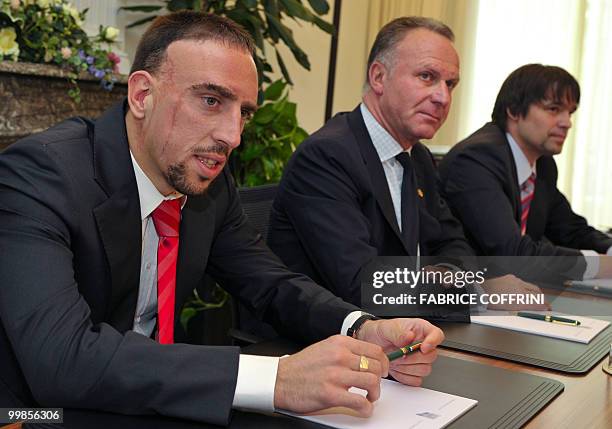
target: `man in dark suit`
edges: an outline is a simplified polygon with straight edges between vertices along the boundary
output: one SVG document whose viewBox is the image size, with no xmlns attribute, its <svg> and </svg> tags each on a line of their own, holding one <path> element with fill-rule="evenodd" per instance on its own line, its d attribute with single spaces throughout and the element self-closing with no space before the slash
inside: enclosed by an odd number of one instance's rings
<svg viewBox="0 0 612 429">
<path fill-rule="evenodd" d="M 306 274 L 344 299 L 357 304 L 361 302 L 360 277 L 368 265 L 379 256 L 438 256 L 453 261 L 458 257 L 468 257 L 474 254 L 464 237 L 461 226 L 437 191 L 437 175 L 432 155 L 419 139 L 431 139 L 446 119 L 450 106 L 452 92 L 459 80 L 459 60 L 452 43 L 453 33 L 446 25 L 431 19 L 420 17 L 403 17 L 390 22 L 380 30 L 369 55 L 367 79 L 362 102 L 353 112 L 338 114 L 300 145 L 286 167 L 272 209 L 268 243 L 273 251 L 292 269 Z M 517 288 L 530 287 L 518 281 Z"/>
<path fill-rule="evenodd" d="M 5 406 L 50 406 L 98 409 L 131 414 L 160 414 L 226 425 L 232 407 L 271 411 L 275 408 L 304 412 L 344 405 L 367 417 L 380 393 L 380 377 L 388 374 L 405 383 L 418 385 L 430 369 L 443 333 L 421 319 L 375 320 L 304 277 L 289 271 L 267 248 L 243 214 L 232 179 L 225 166 L 229 154 L 239 143 L 243 125 L 257 105 L 257 72 L 252 58 L 253 43 L 247 33 L 227 19 L 189 11 L 159 17 L 142 37 L 129 79 L 127 101 L 109 110 L 96 122 L 77 117 L 17 143 L 0 155 L 0 405 Z M 304 342 L 320 341 L 299 353 L 282 359 L 241 355 L 236 347 L 209 347 L 172 343 L 183 302 L 205 274 L 209 274 L 243 303 L 282 332 Z M 390 364 L 383 351 L 415 340 L 424 339 L 424 352 Z M 369 391 L 367 398 L 347 391 L 352 385 Z"/>
<path fill-rule="evenodd" d="M 608 262 L 596 254 L 612 254 L 612 238 L 588 225 L 585 219 L 573 212 L 569 203 L 557 187 L 557 169 L 553 156 L 560 153 L 571 125 L 571 118 L 580 100 L 580 85 L 569 73 L 559 67 L 531 64 L 520 67 L 510 74 L 501 87 L 492 114 L 492 121 L 452 148 L 440 164 L 441 191 L 455 214 L 463 224 L 468 238 L 479 254 L 499 256 L 559 256 L 570 257 L 572 268 L 565 273 L 571 277 L 609 277 L 612 273 Z M 594 257 L 585 259 L 583 255 Z"/>
</svg>

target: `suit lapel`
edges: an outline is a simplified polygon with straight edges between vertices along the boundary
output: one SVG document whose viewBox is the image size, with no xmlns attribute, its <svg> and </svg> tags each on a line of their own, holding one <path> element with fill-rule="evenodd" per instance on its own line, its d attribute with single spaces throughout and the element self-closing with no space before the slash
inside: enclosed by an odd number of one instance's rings
<svg viewBox="0 0 612 429">
<path fill-rule="evenodd" d="M 125 192 L 119 192 L 94 209 L 94 214 L 109 266 L 111 281 L 111 295 L 107 313 L 108 321 L 122 332 L 132 329 L 134 314 L 137 302 L 139 285 L 142 245 L 140 211 L 138 199 L 131 197 Z"/>
<path fill-rule="evenodd" d="M 503 153 L 503 157 L 505 164 L 506 180 L 509 185 L 510 195 L 513 207 L 515 219 L 520 227 L 521 221 L 521 200 L 520 189 L 518 183 L 517 168 L 509 143 L 504 134 L 503 138 L 504 144 L 499 146 Z"/>
<path fill-rule="evenodd" d="M 348 114 L 348 119 L 351 130 L 354 134 L 373 185 L 373 192 L 377 202 L 386 220 L 398 238 L 402 243 L 406 251 L 408 252 L 407 248 L 400 231 L 386 177 L 382 164 L 370 137 L 362 117 L 359 106 Z"/>
<path fill-rule="evenodd" d="M 207 195 L 199 197 L 188 197 L 187 202 L 182 212 L 179 240 L 179 252 L 177 266 L 177 274 L 175 302 L 175 328 L 179 324 L 181 307 L 195 287 L 204 276 L 207 262 L 210 244 L 213 240 L 215 221 L 215 203 L 213 199 Z"/>
<path fill-rule="evenodd" d="M 111 294 L 107 312 L 107 320 L 121 332 L 131 329 L 138 296 L 142 245 L 140 206 L 137 187 L 130 155 L 126 132 L 124 103 L 119 103 L 104 114 L 95 124 L 93 145 L 95 180 L 109 197 L 93 210 L 100 236 L 109 266 L 111 282 Z"/>
<path fill-rule="evenodd" d="M 540 237 L 545 234 L 547 214 L 547 202 L 550 198 L 548 189 L 544 163 L 545 159 L 544 157 L 540 157 L 536 163 L 536 170 L 537 172 L 534 191 L 534 196 L 530 205 L 527 227 L 530 236 L 535 237 Z"/>
</svg>

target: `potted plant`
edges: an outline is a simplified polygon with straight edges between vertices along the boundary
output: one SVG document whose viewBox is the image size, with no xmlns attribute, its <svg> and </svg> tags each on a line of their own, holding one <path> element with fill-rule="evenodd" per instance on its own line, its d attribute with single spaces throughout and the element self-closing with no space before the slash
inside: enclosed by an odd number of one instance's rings
<svg viewBox="0 0 612 429">
<path fill-rule="evenodd" d="M 79 114 L 95 117 L 126 92 L 111 96 L 105 96 L 121 79 L 118 73 L 119 57 L 111 51 L 111 46 L 119 34 L 117 28 L 100 26 L 97 36 L 89 37 L 82 28 L 87 10 L 80 12 L 66 0 L 0 0 L 0 76 L 3 100 L 7 100 L 0 108 L 0 147 L 30 133 L 42 130 L 67 117 Z M 95 94 L 87 97 L 85 108 L 79 105 L 83 99 L 82 87 Z M 44 100 L 40 96 L 41 92 L 45 94 Z"/>
</svg>

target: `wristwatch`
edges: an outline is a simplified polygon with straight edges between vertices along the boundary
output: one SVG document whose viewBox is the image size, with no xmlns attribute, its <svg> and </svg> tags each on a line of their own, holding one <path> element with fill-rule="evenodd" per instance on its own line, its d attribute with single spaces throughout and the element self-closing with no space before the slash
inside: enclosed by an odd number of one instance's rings
<svg viewBox="0 0 612 429">
<path fill-rule="evenodd" d="M 353 338 L 357 338 L 357 333 L 358 335 L 359 330 L 364 323 L 369 320 L 379 320 L 381 319 L 377 317 L 370 314 L 364 314 L 359 317 L 347 331 L 347 336 L 349 336 Z"/>
</svg>

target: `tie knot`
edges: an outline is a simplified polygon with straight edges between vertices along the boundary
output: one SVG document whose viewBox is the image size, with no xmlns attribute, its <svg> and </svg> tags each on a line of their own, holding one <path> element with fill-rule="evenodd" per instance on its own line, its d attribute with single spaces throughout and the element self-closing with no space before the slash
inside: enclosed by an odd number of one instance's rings
<svg viewBox="0 0 612 429">
<path fill-rule="evenodd" d="M 528 190 L 534 187 L 536 179 L 536 175 L 535 173 L 531 173 L 531 174 L 523 183 L 521 187 L 522 190 Z"/>
<path fill-rule="evenodd" d="M 401 164 L 404 169 L 411 169 L 412 165 L 411 164 L 411 157 L 409 153 L 407 152 L 402 152 L 399 154 L 395 156 L 396 160 Z"/>
<path fill-rule="evenodd" d="M 153 211 L 152 216 L 157 234 L 161 237 L 178 237 L 179 233 L 179 229 L 181 212 L 181 198 L 170 200 L 165 200 Z"/>
</svg>

